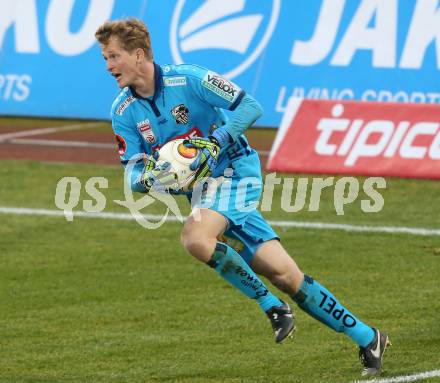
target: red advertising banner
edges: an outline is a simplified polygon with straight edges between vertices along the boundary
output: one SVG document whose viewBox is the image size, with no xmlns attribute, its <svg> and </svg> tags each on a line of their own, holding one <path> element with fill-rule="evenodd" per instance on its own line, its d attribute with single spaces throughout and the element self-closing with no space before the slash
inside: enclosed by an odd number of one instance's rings
<svg viewBox="0 0 440 383">
<path fill-rule="evenodd" d="M 346 101 L 310 100 L 291 98 L 269 157 L 268 169 L 273 171 L 292 172 L 381 176 L 394 176 L 416 178 L 440 178 L 440 105 Z"/>
</svg>

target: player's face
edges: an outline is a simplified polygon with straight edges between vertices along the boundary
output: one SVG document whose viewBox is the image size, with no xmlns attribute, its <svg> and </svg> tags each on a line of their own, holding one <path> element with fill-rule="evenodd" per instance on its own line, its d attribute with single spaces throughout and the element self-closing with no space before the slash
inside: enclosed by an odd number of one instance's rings
<svg viewBox="0 0 440 383">
<path fill-rule="evenodd" d="M 101 45 L 102 53 L 107 64 L 107 69 L 113 77 L 114 76 L 120 88 L 132 85 L 136 79 L 138 75 L 136 61 L 136 53 L 131 53 L 123 49 L 117 37 L 111 36 L 107 45 Z"/>
</svg>

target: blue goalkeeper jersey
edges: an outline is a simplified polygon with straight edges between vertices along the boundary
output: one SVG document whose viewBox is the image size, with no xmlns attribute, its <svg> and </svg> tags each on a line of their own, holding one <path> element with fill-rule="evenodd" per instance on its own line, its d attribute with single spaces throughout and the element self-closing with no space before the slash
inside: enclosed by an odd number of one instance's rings
<svg viewBox="0 0 440 383">
<path fill-rule="evenodd" d="M 244 130 L 256 120 L 262 112 L 259 104 L 236 85 L 217 74 L 199 66 L 186 64 L 160 66 L 154 63 L 155 92 L 152 97 L 144 98 L 136 94 L 135 90 L 129 87 L 123 88 L 113 104 L 111 112 L 112 124 L 118 145 L 118 151 L 122 164 L 126 165 L 130 161 L 136 162 L 130 181 L 133 190 L 143 192 L 143 188 L 137 181 L 143 169 L 144 159 L 172 139 L 180 138 L 207 137 L 217 128 L 225 129 L 232 141 L 222 149 L 213 176 L 221 175 L 224 169 L 232 162 L 251 152 L 252 150 L 243 134 Z M 236 115 L 229 120 L 222 109 L 233 111 Z"/>
</svg>

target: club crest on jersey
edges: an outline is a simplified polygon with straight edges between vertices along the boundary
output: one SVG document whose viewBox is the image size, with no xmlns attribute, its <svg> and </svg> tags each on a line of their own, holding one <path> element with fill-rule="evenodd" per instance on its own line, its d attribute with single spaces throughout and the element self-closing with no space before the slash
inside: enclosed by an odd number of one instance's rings
<svg viewBox="0 0 440 383">
<path fill-rule="evenodd" d="M 156 142 L 156 138 L 152 129 L 149 119 L 148 119 L 138 122 L 137 123 L 137 127 L 144 140 L 150 143 L 154 143 Z"/>
<path fill-rule="evenodd" d="M 171 110 L 172 117 L 173 116 L 177 123 L 178 124 L 187 124 L 189 121 L 189 110 L 184 104 L 180 104 L 176 106 Z"/>
</svg>

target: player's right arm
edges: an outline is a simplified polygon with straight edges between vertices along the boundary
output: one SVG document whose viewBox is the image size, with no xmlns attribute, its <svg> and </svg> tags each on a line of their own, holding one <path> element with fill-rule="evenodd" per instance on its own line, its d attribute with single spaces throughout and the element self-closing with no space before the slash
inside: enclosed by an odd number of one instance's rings
<svg viewBox="0 0 440 383">
<path fill-rule="evenodd" d="M 121 164 L 123 165 L 125 170 L 124 174 L 125 182 L 127 182 L 132 190 L 138 192 L 148 192 L 145 188 L 139 181 L 144 171 L 147 157 L 145 153 L 145 150 L 137 133 L 129 124 L 129 123 L 114 113 L 112 113 L 112 126 L 118 147 L 118 153 L 120 157 Z"/>
<path fill-rule="evenodd" d="M 125 169 L 124 176 L 125 180 L 133 191 L 144 193 L 148 193 L 153 188 L 158 191 L 167 191 L 169 187 L 173 186 L 175 182 L 175 177 L 168 172 L 167 164 L 162 164 L 158 166 L 156 163 L 156 156 L 152 153 L 147 153 L 152 148 L 145 148 L 136 130 L 131 127 L 128 122 L 116 115 L 112 115 L 112 126 L 116 136 L 116 140 L 118 144 L 118 150 L 121 161 Z"/>
</svg>

